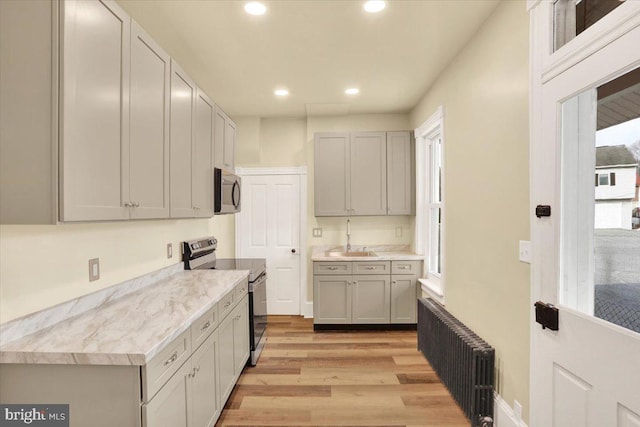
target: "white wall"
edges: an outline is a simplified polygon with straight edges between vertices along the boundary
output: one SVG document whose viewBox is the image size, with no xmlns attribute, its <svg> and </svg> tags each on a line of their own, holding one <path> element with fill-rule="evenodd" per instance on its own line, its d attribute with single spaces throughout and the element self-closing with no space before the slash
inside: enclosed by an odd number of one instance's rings
<svg viewBox="0 0 640 427">
<path fill-rule="evenodd" d="M 595 199 L 598 200 L 623 199 L 632 199 L 635 197 L 636 185 L 636 166 L 623 168 L 597 168 L 595 171 L 596 174 L 608 174 L 610 179 L 610 173 L 615 173 L 616 185 L 599 185 L 595 187 Z"/>
<path fill-rule="evenodd" d="M 529 396 L 529 316 L 531 311 L 529 265 L 518 261 L 518 240 L 529 240 L 529 148 L 528 99 L 529 77 L 528 70 L 529 18 L 524 1 L 506 1 L 499 4 L 494 12 L 433 85 L 411 114 L 412 127 L 417 127 L 433 114 L 438 106 L 444 105 L 446 237 L 445 247 L 446 271 L 446 308 L 496 349 L 497 390 L 510 406 L 515 398 L 524 406 L 523 416 L 527 419 Z"/>
<path fill-rule="evenodd" d="M 595 208 L 594 229 L 632 229 L 632 211 L 635 206 L 631 200 L 612 200 L 606 201 L 596 201 Z"/>
<path fill-rule="evenodd" d="M 233 256 L 235 248 L 233 215 L 228 215 L 207 219 L 146 221 L 29 226 L 6 225 L 0 226 L 0 323 L 43 309 L 176 263 L 181 261 L 180 241 L 213 234 L 219 237 L 220 256 Z M 88 282 L 88 260 L 92 258 L 100 258 L 100 280 Z M 166 259 L 166 243 L 173 243 L 173 259 Z"/>
</svg>

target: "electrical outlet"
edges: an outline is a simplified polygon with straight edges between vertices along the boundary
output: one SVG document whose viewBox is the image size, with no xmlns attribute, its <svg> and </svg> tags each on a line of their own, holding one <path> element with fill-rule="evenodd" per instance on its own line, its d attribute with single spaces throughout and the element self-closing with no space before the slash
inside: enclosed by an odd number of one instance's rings
<svg viewBox="0 0 640 427">
<path fill-rule="evenodd" d="M 396 227 L 395 229 L 395 233 L 396 237 L 402 237 L 402 227 Z"/>
<path fill-rule="evenodd" d="M 172 258 L 173 255 L 172 250 L 172 243 L 168 243 L 167 246 L 167 257 L 168 259 Z"/>
<path fill-rule="evenodd" d="M 518 423 L 518 425 L 519 425 L 522 418 L 522 406 L 518 401 L 514 399 L 514 403 L 513 408 L 514 417 Z"/>
<path fill-rule="evenodd" d="M 322 228 L 313 228 L 313 237 L 322 237 Z"/>
<path fill-rule="evenodd" d="M 100 277 L 99 258 L 89 259 L 89 280 L 90 282 L 98 280 Z"/>
<path fill-rule="evenodd" d="M 519 241 L 519 260 L 522 262 L 528 263 L 530 264 L 532 260 L 531 246 L 531 242 L 529 241 Z"/>
</svg>

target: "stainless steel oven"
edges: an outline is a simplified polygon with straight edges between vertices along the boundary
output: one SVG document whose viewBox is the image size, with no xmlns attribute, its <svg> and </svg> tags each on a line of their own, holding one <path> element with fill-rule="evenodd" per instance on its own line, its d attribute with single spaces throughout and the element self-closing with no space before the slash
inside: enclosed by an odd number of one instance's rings
<svg viewBox="0 0 640 427">
<path fill-rule="evenodd" d="M 251 354 L 249 361 L 252 366 L 256 365 L 266 341 L 267 313 L 266 290 L 267 283 L 266 264 L 266 259 L 217 259 L 216 255 L 217 241 L 216 237 L 207 237 L 183 242 L 183 262 L 186 270 L 201 269 L 236 270 L 249 270 L 249 322 Z"/>
</svg>

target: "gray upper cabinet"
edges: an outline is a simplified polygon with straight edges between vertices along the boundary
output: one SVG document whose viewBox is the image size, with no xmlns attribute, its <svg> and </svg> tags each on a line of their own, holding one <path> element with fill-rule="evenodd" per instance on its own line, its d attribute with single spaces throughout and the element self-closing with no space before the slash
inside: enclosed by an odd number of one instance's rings
<svg viewBox="0 0 640 427">
<path fill-rule="evenodd" d="M 384 215 L 410 215 L 414 213 L 414 177 L 412 140 L 410 132 L 328 132 L 314 134 L 314 178 L 315 216 Z"/>
<path fill-rule="evenodd" d="M 415 186 L 414 145 L 410 132 L 387 132 L 387 143 L 386 147 L 387 153 L 387 215 L 411 215 L 415 214 L 415 203 L 414 190 Z"/>
<path fill-rule="evenodd" d="M 215 133 L 214 139 L 215 151 L 215 167 L 232 171 L 235 169 L 235 149 L 236 125 L 222 109 L 216 105 L 215 112 L 215 123 L 214 127 Z"/>
<path fill-rule="evenodd" d="M 187 218 L 195 216 L 195 212 L 192 195 L 192 154 L 194 107 L 196 96 L 196 84 L 172 59 L 171 70 L 171 138 L 170 147 L 171 217 L 175 218 Z"/>
<path fill-rule="evenodd" d="M 386 215 L 387 211 L 386 150 L 386 132 L 359 132 L 351 134 L 351 179 L 351 215 Z"/>
<path fill-rule="evenodd" d="M 315 216 L 345 216 L 351 214 L 351 194 L 350 175 L 351 142 L 349 133 L 315 133 L 314 138 L 314 178 Z"/>
<path fill-rule="evenodd" d="M 108 220 L 123 220 L 129 218 L 129 209 L 124 205 L 129 199 L 128 153 L 129 147 L 129 79 L 130 19 L 115 2 L 61 1 L 62 15 L 61 41 L 62 45 L 61 128 L 60 154 L 61 158 L 61 221 Z M 91 16 L 90 22 L 86 20 L 85 16 Z"/>
<path fill-rule="evenodd" d="M 169 214 L 169 123 L 170 57 L 142 29 L 138 24 L 132 21 L 131 27 L 130 122 L 129 167 L 129 196 L 125 199 L 130 208 L 130 217 L 136 219 L 167 218 Z"/>
<path fill-rule="evenodd" d="M 209 217 L 213 216 L 213 190 L 214 144 L 214 127 L 215 105 L 211 100 L 203 91 L 198 88 L 196 94 L 196 98 L 194 128 L 194 137 L 192 159 L 193 168 L 192 172 L 194 216 L 199 217 Z"/>
<path fill-rule="evenodd" d="M 220 110 L 170 58 L 114 0 L 89 1 L 67 0 L 63 2 L 37 1 L 0 1 L 0 51 L 9 53 L 0 57 L 0 224 L 54 224 L 58 222 L 103 221 L 138 219 L 210 217 L 213 213 L 212 195 L 216 112 Z M 234 169 L 236 126 L 223 112 L 219 159 L 223 168 Z M 24 28 L 29 28 L 29 37 L 24 36 Z"/>
</svg>

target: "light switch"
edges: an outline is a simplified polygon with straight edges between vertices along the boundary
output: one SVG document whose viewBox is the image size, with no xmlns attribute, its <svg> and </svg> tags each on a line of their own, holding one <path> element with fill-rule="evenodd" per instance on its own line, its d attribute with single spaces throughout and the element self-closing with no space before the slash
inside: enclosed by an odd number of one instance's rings
<svg viewBox="0 0 640 427">
<path fill-rule="evenodd" d="M 167 257 L 168 259 L 172 258 L 172 243 L 168 243 L 167 246 Z"/>
<path fill-rule="evenodd" d="M 519 241 L 519 260 L 522 262 L 528 263 L 530 264 L 532 260 L 531 247 L 531 242 L 529 241 Z"/>
<path fill-rule="evenodd" d="M 313 228 L 313 237 L 322 237 L 322 228 Z"/>
<path fill-rule="evenodd" d="M 90 282 L 98 280 L 100 278 L 99 259 L 100 258 L 89 259 L 89 280 Z"/>
</svg>

